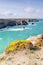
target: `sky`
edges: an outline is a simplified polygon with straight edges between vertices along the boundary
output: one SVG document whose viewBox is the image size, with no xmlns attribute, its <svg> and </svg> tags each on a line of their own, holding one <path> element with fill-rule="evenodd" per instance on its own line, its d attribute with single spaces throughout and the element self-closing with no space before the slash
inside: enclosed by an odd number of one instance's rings
<svg viewBox="0 0 43 65">
<path fill-rule="evenodd" d="M 0 0 L 0 18 L 43 18 L 43 0 Z"/>
</svg>

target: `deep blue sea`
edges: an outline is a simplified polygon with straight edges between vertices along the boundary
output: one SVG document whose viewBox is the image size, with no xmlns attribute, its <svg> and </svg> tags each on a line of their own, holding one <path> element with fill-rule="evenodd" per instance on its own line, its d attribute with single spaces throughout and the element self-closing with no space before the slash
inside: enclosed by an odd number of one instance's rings
<svg viewBox="0 0 43 65">
<path fill-rule="evenodd" d="M 21 40 L 26 39 L 30 36 L 34 36 L 39 34 L 43 34 L 43 21 L 38 21 L 40 22 L 34 22 L 34 24 L 31 23 L 33 22 L 28 22 L 28 25 L 22 25 L 18 26 L 8 27 L 1 29 L 0 30 L 0 53 L 4 52 L 5 48 L 10 44 L 10 42 L 17 40 Z"/>
</svg>

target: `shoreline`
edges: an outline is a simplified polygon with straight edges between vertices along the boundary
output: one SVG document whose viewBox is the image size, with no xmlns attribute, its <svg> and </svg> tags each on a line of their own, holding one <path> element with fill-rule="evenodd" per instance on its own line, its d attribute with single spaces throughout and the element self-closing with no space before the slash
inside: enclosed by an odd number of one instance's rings
<svg viewBox="0 0 43 65">
<path fill-rule="evenodd" d="M 43 34 L 41 34 L 36 36 L 29 37 L 27 40 L 20 40 L 20 41 L 11 42 L 10 45 L 5 50 L 4 53 L 2 53 L 2 55 L 0 55 L 0 65 L 3 65 L 4 64 L 4 65 L 29 65 L 30 64 L 30 65 L 43 65 Z M 15 49 L 15 48 L 17 48 Z M 40 54 L 42 54 L 40 55 Z M 33 42 L 34 42 L 34 43 Z M 19 44 L 19 45 L 18 45 Z M 23 44 L 23 45 L 22 44 Z M 22 45 L 22 46 L 21 46 Z"/>
<path fill-rule="evenodd" d="M 5 28 L 9 26 L 13 26 L 22 25 L 28 25 L 28 22 L 35 22 L 39 22 L 39 19 L 35 19 L 27 18 L 16 18 L 12 19 L 0 19 L 0 29 Z M 35 23 L 31 23 L 33 24 Z"/>
</svg>

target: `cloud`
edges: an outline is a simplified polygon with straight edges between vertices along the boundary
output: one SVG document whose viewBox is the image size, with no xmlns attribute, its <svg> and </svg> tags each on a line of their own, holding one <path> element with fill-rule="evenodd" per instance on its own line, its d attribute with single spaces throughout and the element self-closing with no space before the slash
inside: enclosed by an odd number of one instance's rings
<svg viewBox="0 0 43 65">
<path fill-rule="evenodd" d="M 25 9 L 24 7 L 24 12 L 27 13 L 41 13 L 42 12 L 43 14 L 43 9 L 41 7 L 40 9 L 31 7 L 26 7 Z"/>
<path fill-rule="evenodd" d="M 25 7 L 24 10 L 24 14 L 25 12 L 26 16 L 34 18 L 43 18 L 43 8 L 37 8 L 29 7 Z"/>
<path fill-rule="evenodd" d="M 24 8 L 24 12 L 28 13 L 32 13 L 36 10 L 35 9 L 31 7 L 26 7 L 28 8 Z"/>
<path fill-rule="evenodd" d="M 36 13 L 43 13 L 43 9 L 36 9 Z"/>
<path fill-rule="evenodd" d="M 14 17 L 17 15 L 14 11 L 2 11 L 1 13 L 0 11 L 0 16 L 5 18 Z"/>
<path fill-rule="evenodd" d="M 43 8 L 36 8 L 30 7 L 26 7 L 24 8 L 23 8 L 15 10 L 13 8 L 13 12 L 12 10 L 10 11 L 11 10 L 6 10 L 2 11 L 4 10 L 1 11 L 0 9 L 0 18 L 24 18 L 22 17 L 26 18 L 24 17 L 33 18 L 43 18 Z"/>
</svg>

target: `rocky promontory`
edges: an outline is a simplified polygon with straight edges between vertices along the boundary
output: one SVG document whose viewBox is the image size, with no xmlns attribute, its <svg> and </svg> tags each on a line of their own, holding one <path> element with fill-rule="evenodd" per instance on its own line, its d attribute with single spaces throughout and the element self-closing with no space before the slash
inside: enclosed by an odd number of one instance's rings
<svg viewBox="0 0 43 65">
<path fill-rule="evenodd" d="M 0 65 L 43 65 L 43 34 L 39 35 L 31 37 L 30 37 L 26 40 L 20 40 L 11 42 L 8 47 L 7 47 L 2 55 L 0 55 Z M 33 43 L 34 41 L 34 45 Z"/>
<path fill-rule="evenodd" d="M 23 25 L 28 25 L 28 22 L 38 22 L 39 20 L 38 19 L 34 19 L 24 18 L 20 18 L 16 19 L 17 18 L 13 19 L 0 19 L 0 29 L 10 26 Z"/>
</svg>

